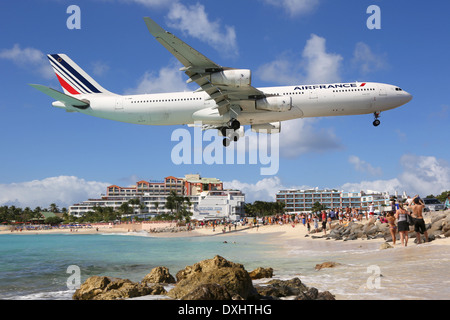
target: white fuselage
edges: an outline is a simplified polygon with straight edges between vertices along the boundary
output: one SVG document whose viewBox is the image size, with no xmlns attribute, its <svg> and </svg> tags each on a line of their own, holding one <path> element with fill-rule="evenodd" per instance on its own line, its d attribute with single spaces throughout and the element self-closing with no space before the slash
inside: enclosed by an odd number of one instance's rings
<svg viewBox="0 0 450 320">
<path fill-rule="evenodd" d="M 410 101 L 413 97 L 408 93 L 393 85 L 377 83 L 363 83 L 358 82 L 317 85 L 307 85 L 259 88 L 265 94 L 291 97 L 292 107 L 289 111 L 284 112 L 256 110 L 254 101 L 242 101 L 241 107 L 243 111 L 233 116 L 229 114 L 219 115 L 215 102 L 209 98 L 208 94 L 202 91 L 196 92 L 183 92 L 135 95 L 96 94 L 80 95 L 76 98 L 89 100 L 90 107 L 85 110 L 65 106 L 60 102 L 54 102 L 52 106 L 65 108 L 69 111 L 75 111 L 96 117 L 135 124 L 152 125 L 175 125 L 192 124 L 197 121 L 201 121 L 205 124 L 218 125 L 224 124 L 232 117 L 236 118 L 242 125 L 261 124 L 298 118 L 352 115 L 367 114 L 389 110 L 400 106 Z"/>
</svg>

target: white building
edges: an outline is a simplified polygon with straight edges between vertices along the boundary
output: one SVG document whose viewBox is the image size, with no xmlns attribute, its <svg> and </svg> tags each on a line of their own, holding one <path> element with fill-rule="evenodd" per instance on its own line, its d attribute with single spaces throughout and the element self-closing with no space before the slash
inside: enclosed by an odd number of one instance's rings
<svg viewBox="0 0 450 320">
<path fill-rule="evenodd" d="M 384 206 L 389 206 L 389 193 L 385 192 L 384 193 L 371 191 L 367 193 L 363 191 L 357 192 L 346 192 L 333 189 L 326 189 L 322 190 L 316 189 L 312 189 L 308 190 L 280 190 L 276 196 L 276 201 L 283 202 L 285 203 L 285 211 L 298 213 L 303 212 L 311 212 L 313 204 L 317 202 L 324 205 L 328 208 L 357 208 L 366 211 L 369 205 L 373 202 L 377 212 L 382 212 Z"/>
<path fill-rule="evenodd" d="M 137 182 L 135 186 L 129 187 L 121 187 L 114 185 L 107 187 L 106 196 L 102 196 L 101 199 L 90 199 L 69 207 L 69 214 L 80 217 L 89 212 L 93 212 L 95 207 L 111 207 L 114 211 L 118 211 L 121 206 L 131 200 L 138 199 L 141 205 L 128 205 L 133 208 L 133 213 L 128 215 L 143 218 L 151 218 L 163 213 L 170 213 L 169 209 L 165 208 L 167 196 L 173 191 L 188 198 L 192 204 L 190 210 L 193 214 L 193 219 L 201 220 L 216 219 L 237 219 L 244 214 L 244 208 L 245 196 L 241 191 L 231 190 L 223 190 L 223 185 L 221 181 L 215 178 L 203 178 L 197 175 L 187 175 L 183 178 L 178 178 L 171 176 L 167 177 L 162 181 L 153 182 L 141 181 Z"/>
</svg>

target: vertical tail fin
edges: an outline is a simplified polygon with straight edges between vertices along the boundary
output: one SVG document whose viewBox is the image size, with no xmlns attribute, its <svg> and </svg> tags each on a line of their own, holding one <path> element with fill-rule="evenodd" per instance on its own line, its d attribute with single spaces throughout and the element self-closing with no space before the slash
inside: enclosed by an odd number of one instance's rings
<svg viewBox="0 0 450 320">
<path fill-rule="evenodd" d="M 102 87 L 72 60 L 66 54 L 48 54 L 48 58 L 53 69 L 65 93 L 71 95 L 103 93 L 112 93 Z"/>
</svg>

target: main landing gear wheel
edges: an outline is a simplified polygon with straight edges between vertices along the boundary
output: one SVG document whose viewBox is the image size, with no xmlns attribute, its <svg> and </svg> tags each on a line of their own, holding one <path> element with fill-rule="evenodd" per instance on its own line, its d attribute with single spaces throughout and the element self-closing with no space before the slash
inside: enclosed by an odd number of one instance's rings
<svg viewBox="0 0 450 320">
<path fill-rule="evenodd" d="M 223 141 L 223 145 L 224 147 L 228 147 L 230 144 L 231 140 L 228 138 L 224 138 Z"/>
<path fill-rule="evenodd" d="M 380 125 L 380 120 L 378 119 L 380 115 L 380 112 L 374 112 L 375 121 L 374 119 L 373 124 L 376 127 Z"/>
<path fill-rule="evenodd" d="M 240 127 L 240 122 L 238 120 L 234 119 L 232 120 L 231 120 L 230 124 L 230 128 L 234 130 L 238 130 Z"/>
</svg>

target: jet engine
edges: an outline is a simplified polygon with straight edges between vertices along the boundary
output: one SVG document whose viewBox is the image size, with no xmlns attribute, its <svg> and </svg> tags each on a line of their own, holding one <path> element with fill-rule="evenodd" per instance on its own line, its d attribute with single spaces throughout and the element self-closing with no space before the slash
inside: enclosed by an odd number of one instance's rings
<svg viewBox="0 0 450 320">
<path fill-rule="evenodd" d="M 219 72 L 212 73 L 210 77 L 211 84 L 231 86 L 236 88 L 240 87 L 251 86 L 251 70 L 245 69 L 233 69 L 231 70 L 226 70 Z"/>
<path fill-rule="evenodd" d="M 269 123 L 261 124 L 251 125 L 251 130 L 254 132 L 271 134 L 276 133 L 280 133 L 281 129 L 281 122 L 272 122 L 274 123 Z"/>
<path fill-rule="evenodd" d="M 256 100 L 256 104 L 255 108 L 258 110 L 274 111 L 279 112 L 289 111 L 292 107 L 292 98 L 287 96 L 275 96 L 273 97 L 267 97 L 262 99 Z"/>
</svg>

